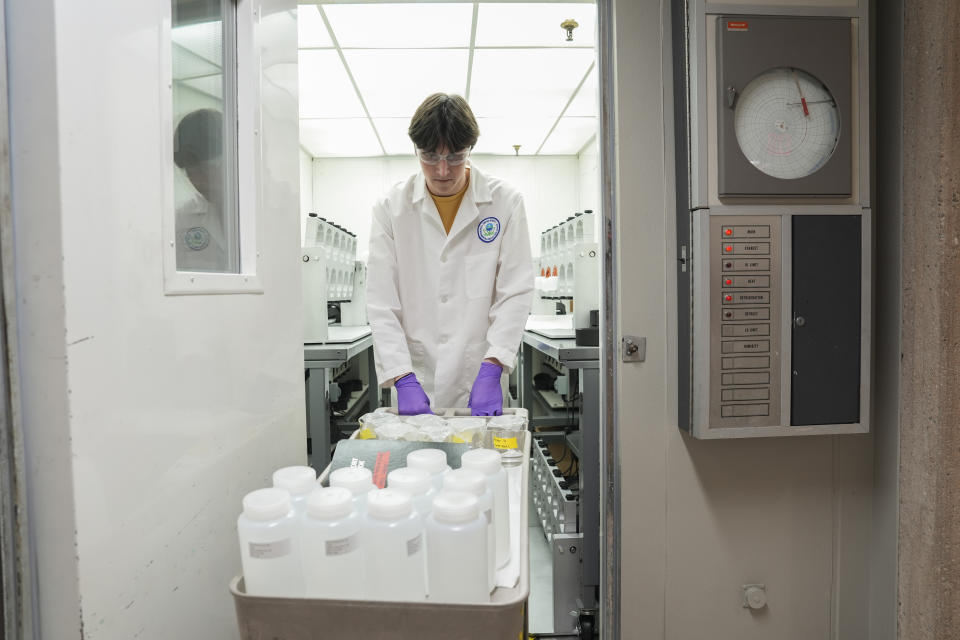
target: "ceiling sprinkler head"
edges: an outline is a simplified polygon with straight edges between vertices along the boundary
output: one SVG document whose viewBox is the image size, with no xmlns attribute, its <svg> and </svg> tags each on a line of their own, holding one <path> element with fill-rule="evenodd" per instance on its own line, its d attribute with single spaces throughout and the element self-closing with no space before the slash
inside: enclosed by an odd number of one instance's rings
<svg viewBox="0 0 960 640">
<path fill-rule="evenodd" d="M 513 145 L 512 145 L 515 151 L 515 156 L 518 156 L 521 145 L 519 144 L 515 144 Z"/>
<path fill-rule="evenodd" d="M 579 25 L 574 19 L 570 18 L 563 21 L 560 26 L 565 30 L 567 34 L 566 41 L 573 41 L 573 30 L 579 26 Z"/>
</svg>

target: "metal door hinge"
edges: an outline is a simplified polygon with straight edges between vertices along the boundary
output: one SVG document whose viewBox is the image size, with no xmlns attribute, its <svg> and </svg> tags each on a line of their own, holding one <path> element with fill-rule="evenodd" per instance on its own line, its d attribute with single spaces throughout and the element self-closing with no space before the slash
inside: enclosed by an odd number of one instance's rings
<svg viewBox="0 0 960 640">
<path fill-rule="evenodd" d="M 644 362 L 646 353 L 646 338 L 634 336 L 622 336 L 622 346 L 621 353 L 623 362 Z"/>
</svg>

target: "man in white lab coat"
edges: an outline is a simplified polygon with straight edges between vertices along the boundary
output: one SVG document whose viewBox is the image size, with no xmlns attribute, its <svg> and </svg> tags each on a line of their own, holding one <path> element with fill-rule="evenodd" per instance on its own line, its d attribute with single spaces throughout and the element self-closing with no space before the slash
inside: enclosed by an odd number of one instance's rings
<svg viewBox="0 0 960 640">
<path fill-rule="evenodd" d="M 434 93 L 423 102 L 414 114 L 408 131 L 420 162 L 421 171 L 395 186 L 374 206 L 368 266 L 367 295 L 368 319 L 372 327 L 377 371 L 380 385 L 395 384 L 400 414 L 429 413 L 431 398 L 435 407 L 470 407 L 474 415 L 501 415 L 503 403 L 500 376 L 513 368 L 533 295 L 532 261 L 523 200 L 519 192 L 501 180 L 485 174 L 469 163 L 469 154 L 480 134 L 469 104 L 460 96 Z"/>
</svg>

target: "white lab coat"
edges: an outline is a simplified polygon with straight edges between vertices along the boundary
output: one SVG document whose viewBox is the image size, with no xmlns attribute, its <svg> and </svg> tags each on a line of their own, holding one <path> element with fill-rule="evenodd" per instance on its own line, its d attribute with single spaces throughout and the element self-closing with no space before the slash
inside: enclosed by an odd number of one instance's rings
<svg viewBox="0 0 960 640">
<path fill-rule="evenodd" d="M 372 328 L 378 380 L 382 386 L 389 386 L 396 376 L 414 371 L 435 408 L 466 407 L 469 393 L 483 359 L 495 358 L 512 371 L 533 297 L 532 258 L 522 195 L 513 187 L 471 166 L 469 185 L 448 236 L 421 172 L 396 185 L 374 206 L 369 255 L 367 285 L 368 319 Z"/>
</svg>

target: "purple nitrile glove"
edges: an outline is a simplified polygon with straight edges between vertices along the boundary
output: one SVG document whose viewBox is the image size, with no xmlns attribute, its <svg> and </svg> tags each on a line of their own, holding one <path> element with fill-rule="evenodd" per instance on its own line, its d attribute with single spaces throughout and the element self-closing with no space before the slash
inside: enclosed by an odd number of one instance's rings
<svg viewBox="0 0 960 640">
<path fill-rule="evenodd" d="M 405 415 L 432 414 L 429 399 L 413 372 L 397 380 L 394 385 L 397 391 L 398 401 L 398 414 Z"/>
<path fill-rule="evenodd" d="M 502 372 L 502 367 L 491 362 L 484 361 L 481 366 L 472 388 L 468 403 L 472 416 L 497 416 L 502 415 L 503 397 L 500 379 Z"/>
</svg>

